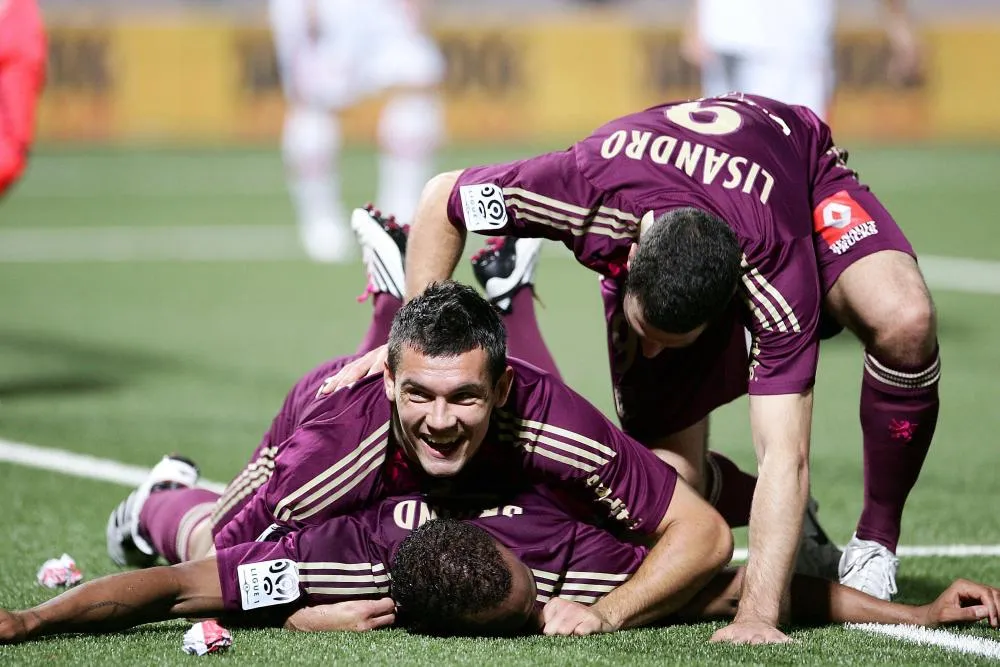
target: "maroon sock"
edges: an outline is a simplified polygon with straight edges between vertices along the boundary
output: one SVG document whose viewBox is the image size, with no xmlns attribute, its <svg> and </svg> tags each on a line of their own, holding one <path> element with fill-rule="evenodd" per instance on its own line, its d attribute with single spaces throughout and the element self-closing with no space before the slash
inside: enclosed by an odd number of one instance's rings
<svg viewBox="0 0 1000 667">
<path fill-rule="evenodd" d="M 159 554 L 171 563 L 181 562 L 186 555 L 187 541 L 193 529 L 202 522 L 210 518 L 211 512 L 220 496 L 216 493 L 205 489 L 196 488 L 159 491 L 152 493 L 144 504 L 140 514 L 140 528 Z"/>
<path fill-rule="evenodd" d="M 373 311 L 370 326 L 357 351 L 358 354 L 363 354 L 375 348 L 387 343 L 392 322 L 396 313 L 402 305 L 402 301 L 391 294 L 383 292 L 376 292 L 372 295 L 373 303 Z"/>
<path fill-rule="evenodd" d="M 508 355 L 526 361 L 556 376 L 561 377 L 555 362 L 544 341 L 538 325 L 533 299 L 533 289 L 529 284 L 514 293 L 511 299 L 510 312 L 502 315 L 508 338 Z"/>
<path fill-rule="evenodd" d="M 864 506 L 856 531 L 859 538 L 878 542 L 895 552 L 899 538 L 902 513 L 906 499 L 918 478 L 935 430 L 939 409 L 939 395 L 940 359 L 936 351 L 933 360 L 919 369 L 906 369 L 890 367 L 866 353 L 860 403 L 860 413 L 864 450 Z"/>
<path fill-rule="evenodd" d="M 718 452 L 710 451 L 707 456 L 709 476 L 707 493 L 709 501 L 725 519 L 730 527 L 748 526 L 751 506 L 757 478 L 743 471 L 731 460 Z"/>
</svg>

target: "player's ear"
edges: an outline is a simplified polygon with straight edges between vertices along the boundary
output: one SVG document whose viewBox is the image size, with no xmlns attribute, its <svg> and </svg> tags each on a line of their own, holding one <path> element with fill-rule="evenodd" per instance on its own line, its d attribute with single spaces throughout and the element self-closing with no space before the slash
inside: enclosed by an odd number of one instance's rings
<svg viewBox="0 0 1000 667">
<path fill-rule="evenodd" d="M 497 397 L 496 406 L 501 406 L 505 405 L 511 389 L 514 373 L 512 367 L 507 366 L 495 386 L 495 390 Z"/>
<path fill-rule="evenodd" d="M 383 374 L 384 386 L 387 398 L 391 402 L 395 400 L 395 378 L 392 370 L 387 360 L 385 361 Z"/>
<path fill-rule="evenodd" d="M 627 259 L 626 265 L 626 269 L 629 270 L 631 269 L 631 265 L 632 263 L 638 248 L 638 244 L 636 243 L 631 244 Z"/>
</svg>

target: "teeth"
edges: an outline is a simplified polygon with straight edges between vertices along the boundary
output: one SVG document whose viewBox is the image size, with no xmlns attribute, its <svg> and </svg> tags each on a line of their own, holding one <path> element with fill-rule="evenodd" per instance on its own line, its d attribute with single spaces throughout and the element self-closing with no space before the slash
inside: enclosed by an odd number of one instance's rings
<svg viewBox="0 0 1000 667">
<path fill-rule="evenodd" d="M 424 440 L 429 443 L 436 446 L 445 446 L 453 444 L 457 442 L 457 438 L 453 439 L 445 440 L 437 440 L 426 436 L 422 436 Z"/>
</svg>

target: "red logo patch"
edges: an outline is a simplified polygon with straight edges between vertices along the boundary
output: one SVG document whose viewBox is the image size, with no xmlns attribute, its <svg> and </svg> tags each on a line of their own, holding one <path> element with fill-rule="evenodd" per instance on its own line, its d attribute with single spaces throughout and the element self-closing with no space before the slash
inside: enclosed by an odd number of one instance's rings
<svg viewBox="0 0 1000 667">
<path fill-rule="evenodd" d="M 876 225 L 872 218 L 864 208 L 845 191 L 840 191 L 822 201 L 814 210 L 814 228 L 836 254 L 842 254 L 860 240 L 878 233 Z"/>
</svg>

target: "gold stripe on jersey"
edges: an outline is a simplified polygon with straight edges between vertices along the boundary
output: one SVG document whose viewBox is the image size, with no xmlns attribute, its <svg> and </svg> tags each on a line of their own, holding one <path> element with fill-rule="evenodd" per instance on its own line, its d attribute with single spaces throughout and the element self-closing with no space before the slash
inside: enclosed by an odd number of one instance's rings
<svg viewBox="0 0 1000 667">
<path fill-rule="evenodd" d="M 560 595 L 570 591 L 579 592 L 596 592 L 607 593 L 618 587 L 614 584 L 591 584 L 577 583 L 566 581 L 561 588 Z"/>
<path fill-rule="evenodd" d="M 564 599 L 569 601 L 578 602 L 582 604 L 589 605 L 596 603 L 600 596 L 584 595 L 560 595 L 556 596 L 561 599 Z"/>
<path fill-rule="evenodd" d="M 227 502 L 223 503 L 221 498 L 217 504 L 212 516 L 213 525 L 216 525 L 222 518 L 245 498 L 253 493 L 270 479 L 273 471 L 265 468 L 258 471 L 255 476 L 248 479 L 238 492 L 233 495 L 229 496 Z"/>
<path fill-rule="evenodd" d="M 583 208 L 575 207 L 571 210 L 569 205 L 560 206 L 558 202 L 549 198 L 541 197 L 516 188 L 504 189 L 505 201 L 508 207 L 516 208 L 546 216 L 554 220 L 558 220 L 577 225 L 587 226 L 595 224 L 608 227 L 614 231 L 634 234 L 635 220 L 624 222 Z M 516 189 L 518 193 L 511 193 Z"/>
<path fill-rule="evenodd" d="M 556 584 L 552 584 L 538 581 L 536 583 L 536 589 L 547 593 L 551 593 L 555 591 Z"/>
<path fill-rule="evenodd" d="M 632 574 L 622 573 L 588 572 L 584 571 L 568 571 L 566 574 L 567 581 L 574 579 L 578 579 L 622 582 L 628 580 Z"/>
<path fill-rule="evenodd" d="M 331 466 L 281 500 L 274 509 L 274 516 L 280 518 L 281 514 L 290 515 L 292 510 L 288 507 L 331 477 L 335 476 L 341 469 L 348 466 L 356 459 L 361 457 L 367 447 L 373 442 L 384 435 L 388 431 L 389 422 L 388 420 L 362 440 L 358 447 Z"/>
<path fill-rule="evenodd" d="M 614 458 L 617 454 L 616 450 L 588 437 L 561 427 L 551 425 L 539 422 L 521 419 L 516 419 L 519 424 L 526 427 L 547 432 L 564 437 L 590 447 L 605 455 L 610 458 Z"/>
<path fill-rule="evenodd" d="M 377 593 L 387 593 L 390 587 L 386 585 L 384 586 L 356 587 L 339 587 L 317 586 L 304 586 L 305 592 L 317 595 L 357 595 Z"/>
<path fill-rule="evenodd" d="M 319 583 L 350 583 L 354 582 L 359 583 L 369 582 L 378 583 L 385 583 L 389 581 L 389 574 L 384 574 L 376 575 L 370 572 L 363 574 L 352 574 L 348 575 L 340 574 L 309 574 L 300 572 L 299 580 L 304 582 Z"/>
<path fill-rule="evenodd" d="M 548 226 L 561 231 L 566 231 L 575 236 L 584 236 L 588 234 L 602 235 L 615 239 L 632 239 L 636 235 L 632 232 L 619 232 L 605 227 L 593 225 L 582 220 L 575 224 L 570 224 L 556 221 L 549 217 L 531 214 L 523 211 L 515 206 L 510 206 L 516 217 L 520 219 Z"/>
<path fill-rule="evenodd" d="M 531 570 L 534 576 L 539 579 L 544 579 L 552 581 L 557 581 L 560 579 L 560 575 L 556 573 L 532 568 Z"/>
<path fill-rule="evenodd" d="M 254 483 L 262 478 L 269 478 L 274 472 L 275 464 L 273 460 L 261 457 L 247 467 L 239 477 L 229 484 L 218 501 L 216 506 L 231 506 L 234 497 L 246 497 L 244 491 Z"/>
<path fill-rule="evenodd" d="M 561 452 L 587 460 L 568 459 L 580 464 L 573 466 L 592 472 L 598 467 L 608 464 L 609 459 L 601 457 L 593 453 L 558 440 L 527 430 L 514 430 L 515 427 L 500 426 L 500 440 L 504 442 L 517 441 L 518 446 L 545 455 L 542 450 L 564 459 Z"/>
<path fill-rule="evenodd" d="M 360 484 L 371 471 L 382 466 L 386 458 L 388 437 L 378 442 L 353 465 L 327 484 L 300 502 L 286 508 L 285 515 L 295 520 L 304 520 L 320 512 Z M 317 500 L 322 501 L 310 508 Z"/>
<path fill-rule="evenodd" d="M 271 447 L 265 447 L 261 449 L 256 459 L 250 462 L 227 486 L 218 502 L 223 504 L 227 503 L 229 498 L 239 492 L 246 483 L 246 480 L 259 469 L 263 467 L 274 469 L 274 459 L 278 450 L 277 446 Z"/>
<path fill-rule="evenodd" d="M 798 320 L 789 304 L 781 294 L 760 272 L 757 268 L 751 266 L 744 254 L 741 260 L 743 271 L 741 279 L 748 295 L 744 299 L 765 330 L 773 331 L 772 325 L 768 321 L 761 308 L 767 311 L 775 327 L 781 332 L 786 332 L 790 329 L 794 332 L 800 332 L 801 328 Z"/>
<path fill-rule="evenodd" d="M 180 521 L 175 541 L 175 550 L 181 562 L 188 561 L 188 544 L 191 535 L 195 528 L 211 518 L 216 502 L 207 502 L 196 505 L 185 513 Z"/>
<path fill-rule="evenodd" d="M 342 570 L 347 571 L 366 570 L 370 569 L 373 572 L 377 572 L 384 571 L 385 567 L 383 563 L 364 563 L 360 562 L 356 563 L 323 562 L 310 561 L 295 564 L 300 572 L 304 570 Z"/>
<path fill-rule="evenodd" d="M 592 210 L 572 203 L 557 199 L 518 187 L 507 187 L 502 189 L 505 196 L 519 196 L 550 207 L 582 216 L 591 216 Z M 612 207 L 600 206 L 596 212 L 621 219 L 619 220 L 606 219 L 608 224 L 624 228 L 639 221 L 637 216 Z"/>
</svg>

